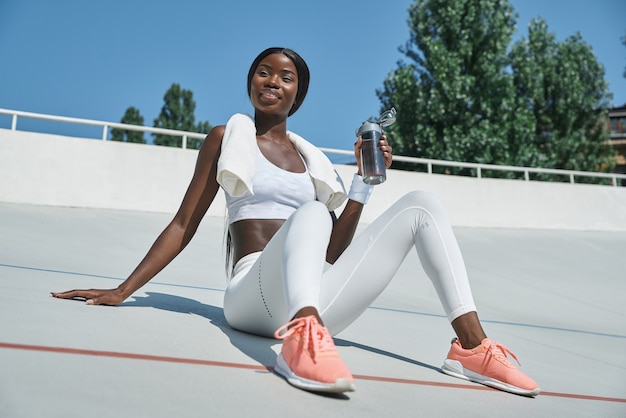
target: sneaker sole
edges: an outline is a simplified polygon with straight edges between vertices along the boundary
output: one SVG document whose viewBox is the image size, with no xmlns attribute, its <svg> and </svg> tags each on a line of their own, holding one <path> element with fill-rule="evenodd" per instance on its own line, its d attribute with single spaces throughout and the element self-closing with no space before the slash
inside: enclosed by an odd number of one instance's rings
<svg viewBox="0 0 626 418">
<path fill-rule="evenodd" d="M 540 388 L 536 388 L 531 390 L 520 388 L 483 375 L 477 373 L 463 367 L 459 361 L 446 359 L 441 369 L 443 373 L 451 376 L 481 384 L 497 389 L 524 396 L 534 397 L 540 394 Z"/>
<path fill-rule="evenodd" d="M 274 370 L 277 374 L 285 378 L 291 385 L 304 390 L 317 392 L 336 393 L 351 392 L 355 390 L 355 386 L 353 382 L 347 379 L 338 379 L 333 383 L 326 383 L 307 379 L 299 376 L 294 373 L 287 364 L 281 354 L 279 353 Z"/>
</svg>

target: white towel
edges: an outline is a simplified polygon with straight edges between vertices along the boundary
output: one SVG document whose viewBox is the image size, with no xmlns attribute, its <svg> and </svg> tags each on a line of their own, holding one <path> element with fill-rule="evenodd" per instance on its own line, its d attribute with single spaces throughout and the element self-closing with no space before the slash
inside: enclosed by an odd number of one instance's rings
<svg viewBox="0 0 626 418">
<path fill-rule="evenodd" d="M 234 114 L 227 123 L 221 147 L 221 154 L 218 163 L 217 180 L 224 190 L 232 196 L 239 196 L 249 191 L 253 194 L 252 181 L 255 171 L 257 146 L 256 141 L 256 129 L 253 118 L 244 114 Z M 316 191 L 316 198 L 327 206 L 329 210 L 337 209 L 347 198 L 342 180 L 330 161 L 319 149 L 298 135 L 288 131 L 287 135 L 304 159 L 307 166 Z"/>
</svg>

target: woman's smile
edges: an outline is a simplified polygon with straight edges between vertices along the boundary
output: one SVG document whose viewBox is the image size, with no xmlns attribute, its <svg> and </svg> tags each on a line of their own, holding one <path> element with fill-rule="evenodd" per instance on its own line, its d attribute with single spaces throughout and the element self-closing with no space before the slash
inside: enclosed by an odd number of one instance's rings
<svg viewBox="0 0 626 418">
<path fill-rule="evenodd" d="M 279 94 L 277 93 L 275 89 L 262 89 L 260 93 L 260 97 L 264 102 L 269 103 L 274 103 L 278 102 L 281 98 Z"/>
</svg>

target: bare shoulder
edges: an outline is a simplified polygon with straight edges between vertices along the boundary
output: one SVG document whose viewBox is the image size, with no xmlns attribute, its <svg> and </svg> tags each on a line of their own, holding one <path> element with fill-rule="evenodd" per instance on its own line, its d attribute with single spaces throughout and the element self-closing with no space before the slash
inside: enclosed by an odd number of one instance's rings
<svg viewBox="0 0 626 418">
<path fill-rule="evenodd" d="M 225 131 L 226 125 L 217 125 L 212 128 L 207 136 L 207 137 L 214 138 L 219 138 L 220 142 L 223 137 Z"/>
<path fill-rule="evenodd" d="M 225 129 L 225 125 L 219 125 L 212 128 L 206 136 L 204 140 L 200 149 L 200 157 L 219 156 L 222 141 L 224 134 Z"/>
<path fill-rule="evenodd" d="M 205 139 L 205 142 L 217 143 L 221 145 L 225 130 L 226 125 L 217 125 L 212 128 L 207 135 Z"/>
</svg>

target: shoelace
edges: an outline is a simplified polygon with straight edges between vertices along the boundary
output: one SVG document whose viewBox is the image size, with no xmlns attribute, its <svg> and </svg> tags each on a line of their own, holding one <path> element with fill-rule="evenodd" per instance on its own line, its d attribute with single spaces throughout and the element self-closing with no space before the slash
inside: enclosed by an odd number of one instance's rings
<svg viewBox="0 0 626 418">
<path fill-rule="evenodd" d="M 318 352 L 334 350 L 334 342 L 330 334 L 312 315 L 311 317 L 299 318 L 292 320 L 275 331 L 274 338 L 282 340 L 298 332 L 303 338 L 303 344 L 308 350 L 314 362 Z"/>
<path fill-rule="evenodd" d="M 514 353 L 506 347 L 499 343 L 494 341 L 490 341 L 490 343 L 486 347 L 486 351 L 485 362 L 488 362 L 492 357 L 500 360 L 505 363 L 509 363 L 507 355 L 510 355 L 521 367 L 521 364 Z"/>
</svg>

